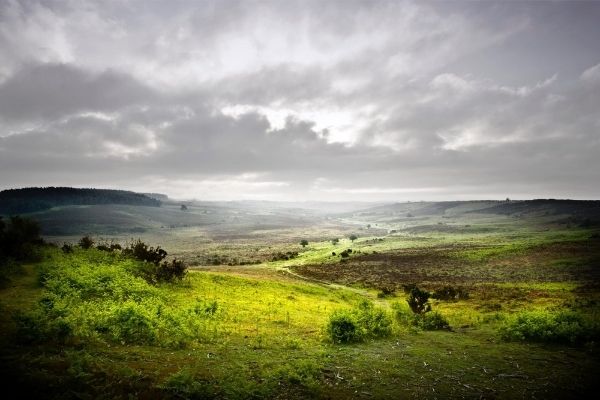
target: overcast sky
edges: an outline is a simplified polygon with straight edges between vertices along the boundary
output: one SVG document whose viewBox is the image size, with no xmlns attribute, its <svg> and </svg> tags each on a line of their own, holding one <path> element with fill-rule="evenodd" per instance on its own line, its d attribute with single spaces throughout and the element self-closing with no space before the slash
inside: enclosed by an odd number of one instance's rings
<svg viewBox="0 0 600 400">
<path fill-rule="evenodd" d="M 35 186 L 105 187 L 165 193 L 174 197 L 213 200 L 252 199 L 283 200 L 425 200 L 503 198 L 600 198 L 600 2 L 537 2 L 265 1 L 29 1 L 1 0 L 0 5 L 0 188 Z"/>
</svg>

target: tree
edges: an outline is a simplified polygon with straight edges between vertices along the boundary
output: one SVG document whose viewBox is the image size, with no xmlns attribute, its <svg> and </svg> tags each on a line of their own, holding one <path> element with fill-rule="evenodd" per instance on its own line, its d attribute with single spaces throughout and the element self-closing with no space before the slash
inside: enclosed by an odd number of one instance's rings
<svg viewBox="0 0 600 400">
<path fill-rule="evenodd" d="M 339 239 L 337 238 L 335 238 L 331 240 L 331 242 L 333 245 L 337 245 L 339 243 Z"/>
<path fill-rule="evenodd" d="M 351 234 L 349 237 L 349 239 L 353 242 L 358 238 L 355 234 Z"/>
<path fill-rule="evenodd" d="M 180 208 L 181 211 L 187 211 L 188 209 L 188 207 L 186 205 L 182 204 Z"/>
<path fill-rule="evenodd" d="M 308 245 L 308 241 L 304 239 L 300 241 L 300 243 L 302 246 L 303 247 L 307 246 Z"/>
</svg>

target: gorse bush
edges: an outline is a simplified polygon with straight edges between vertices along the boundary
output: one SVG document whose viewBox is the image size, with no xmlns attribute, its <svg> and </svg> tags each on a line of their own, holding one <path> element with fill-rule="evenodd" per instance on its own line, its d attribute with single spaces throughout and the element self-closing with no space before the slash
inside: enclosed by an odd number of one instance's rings
<svg viewBox="0 0 600 400">
<path fill-rule="evenodd" d="M 382 338 L 391 335 L 392 331 L 392 321 L 389 315 L 382 309 L 374 307 L 373 304 L 365 300 L 352 310 L 336 310 L 330 316 L 326 329 L 328 337 L 335 343 L 342 343 L 359 342 L 368 339 Z"/>
<path fill-rule="evenodd" d="M 522 312 L 511 318 L 501 327 L 499 331 L 502 338 L 509 341 L 525 341 L 555 343 L 575 344 L 593 341 L 598 341 L 600 338 L 600 324 L 595 320 L 579 312 L 573 311 L 562 311 L 558 312 L 540 311 L 534 311 L 530 312 Z"/>
</svg>

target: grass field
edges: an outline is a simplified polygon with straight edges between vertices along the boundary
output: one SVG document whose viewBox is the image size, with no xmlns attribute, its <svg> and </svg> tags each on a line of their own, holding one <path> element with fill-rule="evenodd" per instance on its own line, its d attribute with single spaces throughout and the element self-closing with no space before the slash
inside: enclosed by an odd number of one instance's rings
<svg viewBox="0 0 600 400">
<path fill-rule="evenodd" d="M 137 275 L 138 263 L 115 253 L 78 249 L 68 255 L 56 248 L 45 248 L 40 261 L 22 266 L 0 290 L 2 377 L 24 397 L 63 398 L 440 398 L 581 398 L 597 390 L 600 361 L 597 345 L 600 321 L 600 242 L 596 225 L 584 223 L 586 216 L 546 207 L 498 213 L 481 210 L 503 204 L 491 201 L 445 204 L 412 203 L 339 213 L 227 208 L 216 218 L 216 206 L 191 206 L 191 213 L 177 225 L 181 212 L 175 204 L 162 211 L 118 205 L 108 215 L 129 213 L 126 228 L 144 227 L 137 236 L 153 244 L 161 244 L 172 255 L 184 258 L 193 267 L 181 283 L 149 284 Z M 390 322 L 386 334 L 343 345 L 332 340 L 327 327 L 334 312 L 353 312 L 366 300 Z M 460 291 L 461 295 L 451 299 L 430 299 L 431 307 L 448 321 L 451 329 L 431 330 L 414 323 L 405 291 L 412 283 L 438 294 L 447 286 Z M 63 209 L 46 212 L 39 219 L 59 228 L 46 237 L 61 244 L 93 230 L 71 231 L 59 236 L 60 219 L 50 219 L 55 212 L 95 224 L 95 219 Z M 93 236 L 121 242 L 132 236 L 111 216 Z M 305 248 L 299 244 L 301 238 L 309 242 Z M 99 216 L 103 209 L 90 207 Z M 350 248 L 347 258 L 339 254 Z"/>
</svg>

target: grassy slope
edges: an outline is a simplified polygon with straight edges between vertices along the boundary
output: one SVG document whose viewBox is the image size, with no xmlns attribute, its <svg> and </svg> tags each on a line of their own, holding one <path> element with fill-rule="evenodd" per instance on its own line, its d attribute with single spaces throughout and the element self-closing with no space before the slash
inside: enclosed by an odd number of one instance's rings
<svg viewBox="0 0 600 400">
<path fill-rule="evenodd" d="M 23 275 L 15 277 L 11 286 L 0 291 L 0 303 L 2 307 L 3 373 L 21 384 L 20 389 L 46 396 L 76 397 L 79 392 L 112 398 L 134 393 L 141 397 L 190 394 L 233 398 L 258 397 L 296 397 L 315 396 L 339 398 L 369 398 L 398 397 L 402 398 L 485 397 L 503 398 L 530 397 L 576 398 L 592 387 L 600 366 L 594 347 L 576 348 L 500 342 L 495 332 L 501 313 L 480 307 L 492 302 L 502 301 L 501 294 L 491 291 L 488 298 L 477 297 L 467 301 L 435 303 L 434 307 L 444 313 L 455 328 L 455 332 L 414 332 L 398 325 L 392 338 L 358 345 L 336 346 L 325 342 L 322 331 L 329 311 L 354 304 L 362 297 L 374 294 L 333 288 L 295 280 L 270 268 L 254 268 L 245 276 L 208 272 L 193 272 L 182 285 L 164 285 L 158 289 L 173 309 L 187 308 L 198 300 L 217 300 L 221 313 L 201 340 L 188 342 L 183 348 L 154 346 L 126 345 L 110 340 L 87 340 L 58 345 L 16 345 L 11 312 L 33 308 L 42 294 L 36 278 L 37 265 L 29 265 Z M 559 305 L 576 297 L 576 283 L 535 284 L 523 283 L 528 294 L 533 291 L 538 295 L 517 298 L 517 309 Z M 95 252 L 80 252 L 73 256 L 52 253 L 50 264 L 72 262 L 94 265 L 99 260 Z M 400 299 L 377 299 L 382 307 Z M 516 289 L 518 283 L 498 287 Z"/>
</svg>

